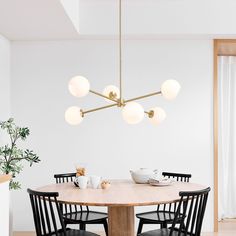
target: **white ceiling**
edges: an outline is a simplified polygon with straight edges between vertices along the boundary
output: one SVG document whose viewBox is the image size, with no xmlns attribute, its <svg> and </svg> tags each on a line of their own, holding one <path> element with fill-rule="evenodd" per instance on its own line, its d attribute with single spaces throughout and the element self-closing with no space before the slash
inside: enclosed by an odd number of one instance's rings
<svg viewBox="0 0 236 236">
<path fill-rule="evenodd" d="M 11 40 L 54 40 L 67 39 L 90 38 L 112 38 L 118 31 L 118 0 L 0 0 L 0 34 L 2 34 Z M 127 37 L 142 38 L 203 38 L 236 37 L 236 26 L 235 28 L 236 16 L 235 12 L 236 6 L 236 0 L 123 0 L 123 31 Z"/>
<path fill-rule="evenodd" d="M 39 40 L 62 39 L 69 39 L 74 38 L 78 36 L 78 34 L 75 27 L 66 13 L 60 1 L 58 0 L 0 0 L 0 33 L 9 39 L 14 40 Z"/>
<path fill-rule="evenodd" d="M 236 34 L 236 29 L 235 24 L 236 20 L 236 16 L 235 12 L 236 8 L 236 0 L 123 0 L 123 23 L 125 34 L 129 35 L 145 37 L 150 37 L 181 36 L 197 36 L 232 35 Z M 80 33 L 83 35 L 112 35 L 118 32 L 117 22 L 118 0 L 80 0 Z"/>
</svg>

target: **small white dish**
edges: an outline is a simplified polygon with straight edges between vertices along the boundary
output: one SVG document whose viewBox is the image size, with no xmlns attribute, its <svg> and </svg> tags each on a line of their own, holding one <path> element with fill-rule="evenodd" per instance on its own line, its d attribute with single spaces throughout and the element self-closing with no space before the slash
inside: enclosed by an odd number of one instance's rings
<svg viewBox="0 0 236 236">
<path fill-rule="evenodd" d="M 168 186 L 172 184 L 173 182 L 173 180 L 164 178 L 162 179 L 156 179 L 150 178 L 149 180 L 149 184 L 153 186 Z"/>
<path fill-rule="evenodd" d="M 153 182 L 148 183 L 153 186 L 168 186 L 172 185 L 172 182 L 168 182 L 164 183 L 166 182 L 158 182 L 160 183 L 155 182 L 157 183 Z"/>
</svg>

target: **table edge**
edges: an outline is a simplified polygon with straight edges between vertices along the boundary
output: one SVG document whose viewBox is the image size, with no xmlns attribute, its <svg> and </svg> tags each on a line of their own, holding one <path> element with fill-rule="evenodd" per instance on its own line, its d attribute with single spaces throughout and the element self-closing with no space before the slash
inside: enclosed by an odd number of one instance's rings
<svg viewBox="0 0 236 236">
<path fill-rule="evenodd" d="M 65 201 L 58 199 L 56 200 L 60 203 L 76 205 L 87 206 L 91 206 L 108 207 L 131 207 L 146 206 L 150 206 L 162 204 L 166 204 L 178 202 L 181 199 L 179 198 L 172 201 L 153 202 L 141 203 L 134 203 L 130 204 L 124 203 L 100 203 L 87 203 L 81 202 Z"/>
<path fill-rule="evenodd" d="M 77 202 L 71 201 L 67 201 L 60 199 L 60 194 L 57 198 L 57 201 L 60 203 L 70 204 L 73 205 L 90 206 L 109 207 L 126 207 L 151 206 L 160 204 L 164 204 L 175 203 L 179 201 L 181 197 L 179 195 L 178 198 L 170 201 L 154 201 L 138 203 L 111 203 L 113 202 L 107 203 L 101 203 L 87 202 L 83 202 L 75 201 Z M 120 179 L 118 180 L 115 181 L 133 182 L 131 180 L 125 179 Z M 202 189 L 207 188 L 207 187 L 201 184 L 193 183 L 191 181 L 191 184 L 196 184 L 202 187 Z M 52 185 L 57 185 L 56 183 L 52 183 L 45 186 L 42 186 L 44 187 Z M 43 191 L 40 189 L 43 187 L 38 187 L 40 188 L 36 188 L 37 191 Z M 63 184 L 68 184 L 66 183 L 60 183 Z M 49 191 L 52 192 L 54 191 Z"/>
</svg>

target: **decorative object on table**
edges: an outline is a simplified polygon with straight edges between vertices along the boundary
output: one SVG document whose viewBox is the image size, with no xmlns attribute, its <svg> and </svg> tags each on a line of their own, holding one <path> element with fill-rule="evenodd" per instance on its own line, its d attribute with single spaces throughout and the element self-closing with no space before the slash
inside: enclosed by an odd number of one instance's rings
<svg viewBox="0 0 236 236">
<path fill-rule="evenodd" d="M 103 189 L 108 189 L 111 185 L 112 184 L 108 181 L 104 180 L 103 182 L 102 180 L 101 187 Z"/>
<path fill-rule="evenodd" d="M 76 170 L 76 175 L 77 177 L 81 176 L 85 176 L 86 171 L 84 167 L 78 167 Z"/>
<path fill-rule="evenodd" d="M 99 176 L 92 175 L 91 177 L 90 175 L 90 184 L 93 189 L 97 189 L 100 185 L 101 181 L 102 178 Z"/>
<path fill-rule="evenodd" d="M 63 203 L 62 205 L 61 203 L 62 209 L 63 217 L 65 224 L 65 225 L 70 224 L 79 224 L 80 228 L 85 230 L 87 224 L 102 224 L 106 233 L 106 236 L 108 236 L 108 232 L 107 215 L 106 213 L 95 211 L 90 210 L 88 206 L 87 206 L 68 204 Z M 73 182 L 76 178 L 76 173 L 64 173 L 62 174 L 55 174 L 54 177 L 56 179 L 56 183 L 62 183 Z"/>
<path fill-rule="evenodd" d="M 142 232 L 143 225 L 146 224 L 157 224 L 161 225 L 161 228 L 167 228 L 167 224 L 172 224 L 175 216 L 176 208 L 176 203 L 172 203 L 168 204 L 161 204 L 157 205 L 157 209 L 155 211 L 145 212 L 137 214 L 136 215 L 137 218 L 139 218 L 138 233 L 138 234 Z M 172 180 L 183 182 L 189 182 L 190 177 L 191 179 L 191 174 L 176 173 L 166 172 L 162 172 L 162 176 L 165 177 L 169 178 Z"/>
<path fill-rule="evenodd" d="M 85 231 L 85 229 L 81 229 L 79 230 L 66 228 L 66 224 L 63 220 L 63 214 L 61 210 L 61 205 L 58 203 L 57 198 L 59 196 L 58 192 L 42 192 L 34 191 L 30 189 L 27 189 L 28 194 L 29 193 L 35 227 L 37 236 L 52 235 L 75 236 L 100 236 L 91 232 Z M 44 213 L 42 207 L 43 205 Z M 34 203 L 37 202 L 37 204 Z"/>
<path fill-rule="evenodd" d="M 82 162 L 78 162 L 76 163 L 75 164 L 76 172 L 76 176 L 85 176 L 86 174 L 86 170 L 87 164 Z"/>
<path fill-rule="evenodd" d="M 122 115 L 124 120 L 129 124 L 136 124 L 142 121 L 145 113 L 152 123 L 157 125 L 161 123 L 166 117 L 166 113 L 162 108 L 158 107 L 151 108 L 146 110 L 138 103 L 135 101 L 142 99 L 153 96 L 161 95 L 168 100 L 174 99 L 178 94 L 181 87 L 177 81 L 171 79 L 166 81 L 162 83 L 160 91 L 155 92 L 136 97 L 129 99 L 125 99 L 123 96 L 123 84 L 122 77 L 123 73 L 122 69 L 122 36 L 121 38 L 122 30 L 122 11 L 121 0 L 119 0 L 119 88 L 113 85 L 109 85 L 103 90 L 103 94 L 90 89 L 90 84 L 86 78 L 82 76 L 76 76 L 71 79 L 68 86 L 70 92 L 73 96 L 77 97 L 81 97 L 86 96 L 89 92 L 100 97 L 105 99 L 106 102 L 111 102 L 111 104 L 100 107 L 95 108 L 88 110 L 84 110 L 79 107 L 75 106 L 70 107 L 66 110 L 65 115 L 65 120 L 71 125 L 77 125 L 81 123 L 83 119 L 86 114 L 104 109 L 113 107 L 117 107 L 122 109 Z"/>
<path fill-rule="evenodd" d="M 0 171 L 5 174 L 11 174 L 13 179 L 10 182 L 10 189 L 20 189 L 21 187 L 20 183 L 18 181 L 14 181 L 14 178 L 23 170 L 22 161 L 30 162 L 29 163 L 31 167 L 33 163 L 38 163 L 40 160 L 38 156 L 31 150 L 27 149 L 21 149 L 17 147 L 17 141 L 25 141 L 30 134 L 30 132 L 29 128 L 25 127 L 20 127 L 15 124 L 13 118 L 11 118 L 6 121 L 4 121 L 0 122 L 0 127 L 1 129 L 6 131 L 9 136 L 10 140 L 10 144 L 7 144 L 1 147 L 0 148 Z"/>
<path fill-rule="evenodd" d="M 162 176 L 162 178 L 154 176 L 149 179 L 149 184 L 153 186 L 167 186 L 171 185 L 174 181 L 173 179 L 168 178 L 164 177 L 164 179 Z"/>
<path fill-rule="evenodd" d="M 132 178 L 135 183 L 141 184 L 145 184 L 149 183 L 149 179 L 154 176 L 158 174 L 158 170 L 153 170 L 146 168 L 140 168 L 139 170 L 135 171 L 130 170 L 130 173 Z"/>
<path fill-rule="evenodd" d="M 159 235 L 163 236 L 178 235 L 183 235 L 200 236 L 201 234 L 202 224 L 204 216 L 208 198 L 209 190 L 210 192 L 210 187 L 196 191 L 182 191 L 178 193 L 181 198 L 177 205 L 176 210 L 174 214 L 173 222 L 170 228 L 166 229 L 159 229 L 146 232 L 139 234 L 138 232 L 138 236 L 155 236 Z"/>
</svg>

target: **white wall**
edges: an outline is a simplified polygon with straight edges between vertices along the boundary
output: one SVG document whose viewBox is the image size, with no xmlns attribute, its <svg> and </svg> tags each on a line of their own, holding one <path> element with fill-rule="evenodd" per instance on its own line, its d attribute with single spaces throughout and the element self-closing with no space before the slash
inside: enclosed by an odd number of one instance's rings
<svg viewBox="0 0 236 236">
<path fill-rule="evenodd" d="M 1 35 L 0 36 L 0 120 L 4 120 L 9 118 L 10 114 L 10 43 L 6 38 Z"/>
<path fill-rule="evenodd" d="M 88 115 L 81 125 L 77 127 L 71 127 L 64 122 L 64 110 L 71 105 L 78 105 L 84 108 L 91 108 L 105 103 L 103 99 L 97 98 L 92 95 L 81 99 L 77 99 L 71 96 L 67 89 L 68 80 L 74 75 L 79 74 L 86 76 L 91 82 L 92 89 L 100 91 L 108 84 L 117 84 L 118 77 L 117 42 L 110 40 L 82 41 L 34 42 L 12 42 L 12 112 L 18 123 L 30 127 L 31 135 L 27 145 L 38 153 L 42 162 L 29 169 L 28 165 L 18 179 L 22 182 L 22 190 L 14 192 L 14 230 L 33 230 L 33 224 L 32 215 L 26 190 L 27 187 L 36 187 L 54 182 L 52 174 L 63 172 L 74 171 L 74 162 L 79 161 L 88 162 L 88 172 L 101 175 L 105 178 L 129 178 L 129 169 L 136 169 L 140 167 L 157 168 L 161 170 L 192 173 L 193 177 L 192 181 L 213 187 L 212 105 L 212 40 L 203 40 L 135 41 L 129 40 L 125 42 L 124 69 L 124 93 L 127 98 L 160 89 L 161 82 L 172 77 L 181 83 L 182 89 L 178 98 L 173 102 L 166 101 L 160 97 L 144 100 L 142 103 L 146 109 L 155 106 L 161 106 L 167 111 L 167 119 L 161 126 L 155 127 L 150 124 L 147 119 L 134 127 L 123 122 L 119 109 L 109 109 Z M 213 228 L 213 192 L 212 190 L 207 208 L 204 230 L 210 232 Z"/>
<path fill-rule="evenodd" d="M 8 119 L 10 115 L 10 59 L 10 43 L 6 38 L 1 35 L 0 36 L 0 121 L 2 121 Z M 6 236 L 9 234 L 9 183 L 7 180 L 7 182 L 0 184 L 0 199 L 1 197 L 0 206 L 0 234 Z M 8 142 L 8 137 L 0 131 L 0 146 L 4 145 L 7 140 Z"/>
<path fill-rule="evenodd" d="M 9 40 L 8 40 L 0 34 L 0 121 L 7 120 L 10 116 L 10 110 L 11 112 L 10 103 L 10 48 L 10 44 Z M 6 141 L 9 141 L 7 135 L 6 135 L 1 132 L 0 135 L 0 146 L 4 145 Z"/>
</svg>

